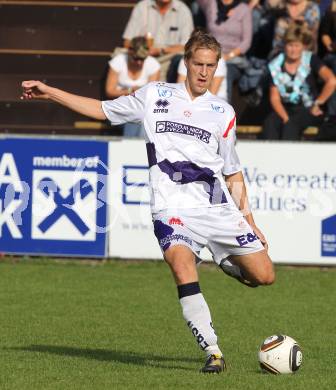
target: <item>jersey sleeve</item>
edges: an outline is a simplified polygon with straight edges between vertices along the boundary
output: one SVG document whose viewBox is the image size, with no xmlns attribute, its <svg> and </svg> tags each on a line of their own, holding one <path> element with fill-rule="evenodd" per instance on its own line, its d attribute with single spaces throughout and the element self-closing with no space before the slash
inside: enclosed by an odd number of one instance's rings
<svg viewBox="0 0 336 390">
<path fill-rule="evenodd" d="M 123 124 L 129 122 L 142 122 L 145 114 L 145 108 L 146 98 L 148 90 L 150 84 L 147 85 L 139 89 L 130 95 L 120 97 L 114 100 L 102 101 L 102 108 L 105 115 L 112 125 L 118 125 Z"/>
<path fill-rule="evenodd" d="M 224 162 L 222 173 L 225 175 L 230 175 L 241 171 L 241 167 L 238 155 L 235 148 L 236 136 L 236 118 L 234 110 L 232 108 L 230 116 L 229 122 L 225 121 L 225 126 L 221 129 L 219 141 L 219 155 L 223 158 Z"/>
</svg>

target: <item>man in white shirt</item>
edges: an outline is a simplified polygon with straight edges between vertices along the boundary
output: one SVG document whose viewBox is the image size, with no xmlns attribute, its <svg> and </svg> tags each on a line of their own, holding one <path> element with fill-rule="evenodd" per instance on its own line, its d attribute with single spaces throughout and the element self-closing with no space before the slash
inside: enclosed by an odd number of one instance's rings
<svg viewBox="0 0 336 390">
<path fill-rule="evenodd" d="M 182 55 L 184 46 L 191 34 L 194 27 L 192 15 L 190 10 L 181 0 L 143 0 L 136 3 L 123 34 L 124 43 L 124 47 L 128 48 L 132 38 L 136 36 L 146 36 L 150 47 L 149 55 L 157 57 L 161 65 L 161 74 L 160 79 L 175 82 L 177 77 L 176 70 L 178 62 Z"/>
<path fill-rule="evenodd" d="M 181 0 L 142 0 L 136 4 L 133 10 L 124 32 L 123 36 L 124 42 L 124 46 L 128 48 L 131 39 L 137 36 L 147 36 L 153 43 L 150 49 L 150 55 L 155 56 L 161 56 L 164 54 L 174 54 L 183 52 L 183 47 L 189 38 L 194 28 L 191 11 Z"/>
<path fill-rule="evenodd" d="M 70 94 L 37 81 L 26 81 L 22 83 L 24 99 L 50 99 L 82 114 L 101 120 L 108 118 L 112 124 L 120 124 L 126 121 L 143 122 L 150 170 L 151 205 L 154 224 L 154 232 L 175 280 L 184 317 L 197 343 L 206 355 L 206 363 L 200 372 L 217 373 L 224 371 L 225 363 L 212 323 L 210 311 L 200 289 L 196 264 L 199 259 L 200 250 L 205 246 L 210 250 L 216 263 L 229 275 L 250 287 L 273 284 L 274 274 L 272 263 L 267 253 L 267 244 L 263 235 L 256 226 L 248 204 L 246 191 L 238 157 L 235 150 L 235 113 L 231 106 L 209 92 L 208 88 L 214 75 L 221 52 L 220 44 L 211 36 L 201 31 L 192 36 L 185 46 L 185 61 L 187 69 L 187 78 L 185 84 L 152 83 L 138 90 L 134 94 L 103 102 Z"/>
</svg>

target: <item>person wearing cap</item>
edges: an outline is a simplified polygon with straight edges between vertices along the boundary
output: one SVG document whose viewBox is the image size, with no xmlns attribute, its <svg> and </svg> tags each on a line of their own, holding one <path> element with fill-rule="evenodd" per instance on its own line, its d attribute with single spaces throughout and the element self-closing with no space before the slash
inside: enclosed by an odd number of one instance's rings
<svg viewBox="0 0 336 390">
<path fill-rule="evenodd" d="M 155 58 L 149 55 L 149 49 L 147 43 L 147 39 L 144 37 L 136 37 L 131 40 L 130 45 L 126 53 L 119 53 L 109 61 L 109 68 L 107 76 L 105 88 L 106 96 L 111 99 L 130 94 L 152 81 L 158 81 L 160 77 L 160 64 Z M 143 133 L 143 129 L 142 125 L 131 123 L 124 124 L 123 132 L 124 136 L 133 137 L 141 137 Z"/>
<path fill-rule="evenodd" d="M 270 90 L 270 102 L 273 110 L 265 121 L 263 129 L 263 139 L 299 140 L 303 131 L 310 126 L 316 126 L 320 125 L 323 119 L 323 107 L 335 90 L 336 84 L 336 80 L 333 73 L 315 54 L 305 49 L 310 42 L 311 36 L 307 28 L 297 23 L 293 23 L 286 32 L 285 37 L 285 45 L 284 52 L 275 57 L 268 65 L 271 83 Z M 324 82 L 320 92 L 317 87 L 317 82 L 319 78 Z"/>
</svg>

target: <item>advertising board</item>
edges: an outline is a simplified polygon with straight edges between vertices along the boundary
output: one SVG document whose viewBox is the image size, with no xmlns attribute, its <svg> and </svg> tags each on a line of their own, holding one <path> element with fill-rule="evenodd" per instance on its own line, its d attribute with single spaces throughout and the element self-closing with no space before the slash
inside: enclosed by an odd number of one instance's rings
<svg viewBox="0 0 336 390">
<path fill-rule="evenodd" d="M 5 253 L 32 254 L 48 254 L 70 256 L 106 256 L 106 194 L 107 142 L 101 142 L 88 140 L 27 138 L 0 138 L 0 251 Z"/>
<path fill-rule="evenodd" d="M 271 257 L 276 263 L 311 264 L 327 265 L 336 264 L 336 171 L 335 144 L 246 141 L 238 141 L 237 147 L 253 213 L 257 224 L 265 235 L 269 243 Z M 137 140 L 123 140 L 109 143 L 110 177 L 109 201 L 111 205 L 109 214 L 110 224 L 110 246 L 109 255 L 125 258 L 163 258 L 153 233 L 149 203 L 148 178 L 148 166 L 144 141 Z M 210 258 L 209 253 L 204 252 L 205 258 Z"/>
</svg>

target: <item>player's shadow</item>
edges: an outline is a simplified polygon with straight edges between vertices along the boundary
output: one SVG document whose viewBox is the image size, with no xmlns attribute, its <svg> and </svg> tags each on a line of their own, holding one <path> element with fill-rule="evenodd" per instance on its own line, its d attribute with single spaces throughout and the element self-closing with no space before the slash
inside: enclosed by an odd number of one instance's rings
<svg viewBox="0 0 336 390">
<path fill-rule="evenodd" d="M 79 348 L 63 346 L 41 345 L 30 345 L 32 346 L 11 348 L 11 350 L 18 350 L 27 352 L 35 352 L 51 354 L 62 356 L 75 357 L 90 359 L 101 361 L 116 362 L 141 366 L 172 369 L 190 370 L 194 371 L 195 369 L 187 366 L 188 363 L 193 363 L 201 361 L 195 358 L 184 357 L 161 356 L 148 353 L 148 354 L 125 351 L 119 351 L 100 349 Z M 171 364 L 174 362 L 184 362 L 186 365 L 176 364 Z"/>
</svg>

